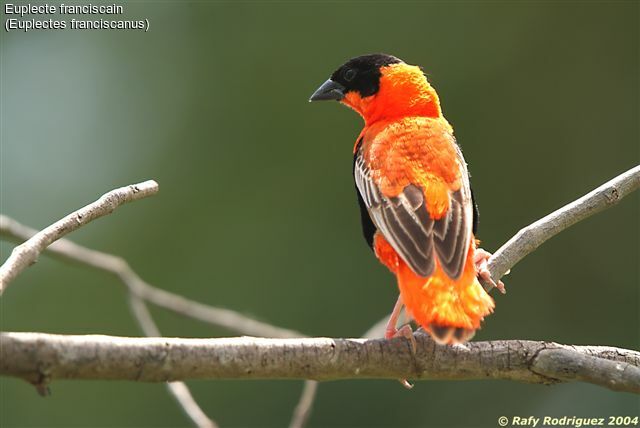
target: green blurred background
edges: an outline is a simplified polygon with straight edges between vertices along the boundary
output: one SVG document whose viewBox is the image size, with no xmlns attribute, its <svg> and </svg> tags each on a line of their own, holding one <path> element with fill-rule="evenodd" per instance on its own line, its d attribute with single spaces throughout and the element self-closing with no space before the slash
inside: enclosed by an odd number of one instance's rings
<svg viewBox="0 0 640 428">
<path fill-rule="evenodd" d="M 39 229 L 115 187 L 152 178 L 160 182 L 160 195 L 129 205 L 71 235 L 73 241 L 122 256 L 150 283 L 205 303 L 227 307 L 313 336 L 357 337 L 391 310 L 397 292 L 392 277 L 374 258 L 362 240 L 352 178 L 352 145 L 363 123 L 353 112 L 333 103 L 307 104 L 308 96 L 344 59 L 382 50 L 424 67 L 438 92 L 470 166 L 481 213 L 480 236 L 486 249 L 495 250 L 521 228 L 640 162 L 639 2 L 307 2 L 210 2 L 138 1 L 125 3 L 124 19 L 149 18 L 151 31 L 39 31 L 2 33 L 1 212 Z M 639 319 L 640 195 L 634 194 L 619 205 L 564 232 L 519 263 L 506 280 L 509 294 L 496 296 L 497 308 L 475 339 L 527 339 L 640 348 Z M 310 426 L 442 426 L 495 427 L 499 415 L 604 417 L 640 414 L 638 397 L 578 383 L 549 387 L 501 381 L 419 382 L 411 392 L 390 381 L 340 381 L 321 384 Z M 108 275 L 45 257 L 18 278 L 1 299 L 1 330 L 138 335 L 122 286 Z M 0 426 L 189 426 L 189 422 L 161 385 L 99 381 L 59 381 L 52 383 L 52 396 L 42 400 L 26 382 L 0 378 Z M 202 408 L 223 426 L 286 426 L 302 386 L 301 381 L 189 381 Z M 168 336 L 211 337 L 230 333 L 154 308 L 162 332 Z M 12 245 L 2 243 L 2 259 L 7 258 Z"/>
</svg>

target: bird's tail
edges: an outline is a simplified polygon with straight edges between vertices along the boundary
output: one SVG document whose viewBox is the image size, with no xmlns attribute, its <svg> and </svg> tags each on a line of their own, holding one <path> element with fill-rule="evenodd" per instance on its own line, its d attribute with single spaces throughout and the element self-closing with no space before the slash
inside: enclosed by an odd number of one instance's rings
<svg viewBox="0 0 640 428">
<path fill-rule="evenodd" d="M 462 275 L 456 280 L 450 279 L 438 264 L 432 276 L 425 278 L 418 276 L 400 259 L 396 270 L 398 283 L 403 302 L 408 312 L 437 342 L 447 344 L 462 343 L 472 338 L 484 317 L 492 312 L 494 307 L 494 301 L 485 291 L 477 280 L 473 255 L 475 248 L 474 242 L 470 241 L 470 246 Z"/>
</svg>

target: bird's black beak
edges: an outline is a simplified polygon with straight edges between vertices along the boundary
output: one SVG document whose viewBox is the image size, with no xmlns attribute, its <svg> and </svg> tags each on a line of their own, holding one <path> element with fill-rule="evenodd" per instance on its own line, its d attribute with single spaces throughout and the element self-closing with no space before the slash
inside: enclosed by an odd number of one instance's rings
<svg viewBox="0 0 640 428">
<path fill-rule="evenodd" d="M 330 79 L 325 82 L 313 93 L 309 99 L 309 102 L 315 101 L 328 100 L 342 100 L 345 95 L 345 87 L 339 83 L 338 83 Z"/>
</svg>

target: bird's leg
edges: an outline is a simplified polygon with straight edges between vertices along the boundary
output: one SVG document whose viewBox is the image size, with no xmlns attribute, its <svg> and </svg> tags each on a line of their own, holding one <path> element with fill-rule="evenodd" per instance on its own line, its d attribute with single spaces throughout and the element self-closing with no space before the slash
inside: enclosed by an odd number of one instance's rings
<svg viewBox="0 0 640 428">
<path fill-rule="evenodd" d="M 417 349 L 417 345 L 414 337 L 413 332 L 409 324 L 405 324 L 399 329 L 396 328 L 397 322 L 401 313 L 402 308 L 403 304 L 401 296 L 399 296 L 393 310 L 385 329 L 385 338 L 389 339 L 397 337 L 404 337 L 409 340 L 413 355 L 415 354 Z"/>
<path fill-rule="evenodd" d="M 403 305 L 402 299 L 400 295 L 399 295 L 389 319 L 386 326 L 385 333 L 385 338 L 388 339 L 395 337 L 398 330 L 396 327 Z"/>
<path fill-rule="evenodd" d="M 500 279 L 496 283 L 493 279 L 488 269 L 488 260 L 492 254 L 481 248 L 477 248 L 474 254 L 474 261 L 476 268 L 477 274 L 480 278 L 484 280 L 499 290 L 502 294 L 506 294 L 505 284 Z"/>
<path fill-rule="evenodd" d="M 415 356 L 417 349 L 417 345 L 411 328 L 409 324 L 405 324 L 399 329 L 395 328 L 403 306 L 402 298 L 399 296 L 390 317 L 385 330 L 385 339 L 389 339 L 402 336 L 406 338 L 409 341 L 413 356 Z M 405 388 L 410 389 L 414 386 L 405 379 L 400 379 L 398 380 Z"/>
</svg>

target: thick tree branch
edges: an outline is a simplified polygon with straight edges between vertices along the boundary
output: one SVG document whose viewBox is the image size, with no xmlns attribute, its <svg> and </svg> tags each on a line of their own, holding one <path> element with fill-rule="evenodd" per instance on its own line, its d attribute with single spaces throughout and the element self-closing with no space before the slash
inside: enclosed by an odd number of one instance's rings
<svg viewBox="0 0 640 428">
<path fill-rule="evenodd" d="M 567 346 L 554 343 L 515 340 L 511 341 L 476 342 L 454 347 L 437 345 L 425 334 L 416 334 L 417 352 L 413 356 L 405 338 L 386 340 L 312 338 L 290 339 L 268 339 L 247 337 L 211 339 L 155 338 L 131 338 L 93 335 L 71 336 L 36 333 L 0 333 L 0 375 L 15 376 L 37 384 L 53 379 L 102 379 L 159 382 L 193 379 L 307 379 L 326 380 L 376 378 L 445 379 L 453 380 L 474 379 L 501 379 L 546 384 L 567 381 L 584 381 L 619 391 L 640 393 L 640 352 L 600 346 Z"/>
<path fill-rule="evenodd" d="M 543 243 L 572 225 L 590 216 L 616 204 L 623 198 L 640 187 L 640 166 L 636 166 L 609 181 L 575 201 L 568 204 L 522 229 L 513 237 L 495 252 L 488 262 L 488 267 L 493 279 L 497 281 L 514 266 L 527 255 L 535 250 Z M 483 281 L 483 285 L 488 292 L 492 288 L 491 284 Z"/>
<path fill-rule="evenodd" d="M 27 241 L 14 248 L 10 256 L 0 268 L 0 294 L 4 291 L 10 282 L 23 270 L 35 262 L 41 252 L 58 239 L 95 219 L 109 214 L 122 204 L 140 199 L 157 193 L 158 185 L 155 181 L 151 180 L 127 186 L 108 192 L 94 202 L 70 214 L 37 233 Z"/>
</svg>

